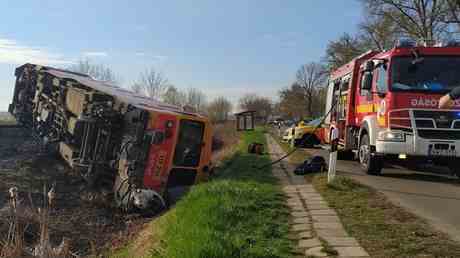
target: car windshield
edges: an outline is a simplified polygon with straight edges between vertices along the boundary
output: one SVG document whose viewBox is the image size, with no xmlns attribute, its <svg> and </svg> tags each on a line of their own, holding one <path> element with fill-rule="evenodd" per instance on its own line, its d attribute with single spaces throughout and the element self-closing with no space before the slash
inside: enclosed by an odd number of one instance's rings
<svg viewBox="0 0 460 258">
<path fill-rule="evenodd" d="M 177 146 L 176 147 L 174 158 L 174 165 L 179 166 L 190 167 L 194 167 L 198 166 L 200 160 L 203 135 L 204 130 L 204 126 L 202 122 L 189 120 L 181 120 Z"/>
<path fill-rule="evenodd" d="M 312 126 L 318 126 L 320 124 L 321 120 L 321 118 L 316 118 L 318 119 L 315 119 L 309 122 L 307 125 Z"/>
<path fill-rule="evenodd" d="M 460 85 L 460 56 L 424 56 L 415 63 L 413 57 L 395 57 L 392 62 L 391 74 L 392 90 L 395 91 L 429 91 L 442 93 L 447 92 Z"/>
</svg>

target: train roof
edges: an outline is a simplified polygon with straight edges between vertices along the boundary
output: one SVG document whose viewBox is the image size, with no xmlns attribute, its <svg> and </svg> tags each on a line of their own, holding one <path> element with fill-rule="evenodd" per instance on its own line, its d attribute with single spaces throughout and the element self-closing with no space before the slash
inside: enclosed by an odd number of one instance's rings
<svg viewBox="0 0 460 258">
<path fill-rule="evenodd" d="M 61 79 L 72 80 L 77 82 L 83 85 L 96 90 L 115 97 L 121 101 L 141 109 L 149 110 L 153 111 L 166 112 L 198 116 L 202 117 L 203 116 L 195 112 L 189 112 L 178 106 L 161 102 L 115 85 L 113 82 L 97 80 L 86 74 L 45 66 L 41 66 L 29 63 L 17 68 L 20 69 L 26 66 L 34 66 L 40 71 Z"/>
</svg>

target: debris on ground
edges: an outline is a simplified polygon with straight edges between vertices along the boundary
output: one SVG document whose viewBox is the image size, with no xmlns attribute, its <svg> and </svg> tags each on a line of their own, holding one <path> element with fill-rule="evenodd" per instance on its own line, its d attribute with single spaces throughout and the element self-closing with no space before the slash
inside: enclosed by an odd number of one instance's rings
<svg viewBox="0 0 460 258">
<path fill-rule="evenodd" d="M 294 173 L 298 175 L 304 175 L 310 173 L 318 173 L 322 172 L 326 170 L 327 166 L 325 159 L 321 156 L 314 156 L 311 158 L 306 160 L 301 164 L 294 170 Z"/>
<path fill-rule="evenodd" d="M 255 142 L 248 144 L 248 153 L 252 153 L 261 155 L 264 154 L 264 145 L 260 143 Z"/>
</svg>

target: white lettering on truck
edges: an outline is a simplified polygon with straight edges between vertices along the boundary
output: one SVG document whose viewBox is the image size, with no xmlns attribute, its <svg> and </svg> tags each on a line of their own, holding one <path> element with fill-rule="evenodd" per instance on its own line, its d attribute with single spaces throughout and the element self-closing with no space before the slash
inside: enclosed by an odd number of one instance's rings
<svg viewBox="0 0 460 258">
<path fill-rule="evenodd" d="M 438 105 L 439 100 L 438 99 L 426 98 L 412 98 L 410 101 L 410 105 L 413 107 L 437 107 Z M 460 105 L 460 100 L 456 100 L 455 102 L 455 106 L 456 106 Z"/>
</svg>

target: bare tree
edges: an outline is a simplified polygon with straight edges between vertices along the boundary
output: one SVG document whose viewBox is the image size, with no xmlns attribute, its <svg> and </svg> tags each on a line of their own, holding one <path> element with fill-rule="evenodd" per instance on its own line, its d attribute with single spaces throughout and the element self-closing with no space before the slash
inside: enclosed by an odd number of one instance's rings
<svg viewBox="0 0 460 258">
<path fill-rule="evenodd" d="M 278 95 L 280 100 L 279 103 L 279 109 L 280 113 L 285 114 L 288 118 L 292 119 L 292 118 L 297 120 L 302 118 L 308 116 L 306 108 L 308 104 L 305 96 L 304 91 L 301 86 L 297 83 L 293 83 L 290 87 L 287 87 L 279 91 Z"/>
<path fill-rule="evenodd" d="M 167 86 L 168 81 L 166 77 L 160 72 L 154 69 L 155 68 L 151 68 L 149 69 L 148 69 L 140 75 L 140 81 L 138 82 L 142 87 L 143 90 L 149 98 L 160 100 L 163 95 L 167 89 L 168 85 Z"/>
<path fill-rule="evenodd" d="M 225 97 L 222 96 L 215 99 L 208 105 L 207 110 L 208 115 L 213 122 L 224 122 L 228 120 L 229 114 L 232 110 L 232 105 L 230 101 L 225 98 Z"/>
<path fill-rule="evenodd" d="M 341 66 L 345 64 L 351 60 L 355 57 L 365 52 L 366 48 L 361 40 L 357 37 L 351 36 L 350 34 L 344 33 L 339 39 L 334 41 L 330 41 L 326 49 L 326 55 L 325 60 L 328 64 L 328 68 L 332 70 Z"/>
<path fill-rule="evenodd" d="M 200 90 L 196 88 L 189 88 L 186 93 L 186 105 L 187 105 L 193 108 L 196 112 L 203 113 L 206 111 L 207 98 L 205 94 Z"/>
<path fill-rule="evenodd" d="M 434 41 L 445 38 L 449 33 L 449 26 L 446 22 L 446 18 L 448 7 L 448 0 L 362 0 L 369 11 L 371 15 L 385 17 L 391 20 L 399 26 L 404 34 L 411 37 L 422 40 L 428 44 L 432 44 Z"/>
<path fill-rule="evenodd" d="M 303 65 L 299 68 L 296 74 L 296 82 L 304 92 L 305 99 L 307 103 L 307 111 L 309 116 L 313 116 L 313 108 L 315 93 L 316 89 L 324 86 L 325 81 L 327 77 L 327 73 L 325 67 L 319 63 L 311 62 L 311 63 Z"/>
<path fill-rule="evenodd" d="M 263 97 L 256 94 L 247 94 L 245 95 L 239 99 L 239 104 L 241 109 L 245 110 L 256 111 L 256 116 L 262 119 L 266 122 L 273 111 L 273 107 L 272 102 L 269 98 Z"/>
<path fill-rule="evenodd" d="M 447 13 L 445 22 L 448 23 L 453 23 L 458 25 L 459 27 L 460 25 L 460 1 L 456 0 L 447 0 Z"/>
<path fill-rule="evenodd" d="M 96 64 L 92 63 L 89 59 L 82 59 L 77 62 L 77 63 L 70 66 L 66 68 L 67 70 L 80 73 L 89 75 L 95 79 L 104 81 L 115 82 L 119 81 L 119 80 L 113 71 L 108 67 L 102 64 Z"/>
<path fill-rule="evenodd" d="M 136 82 L 131 85 L 131 90 L 136 93 L 143 95 L 145 92 L 144 93 L 142 85 Z"/>
<path fill-rule="evenodd" d="M 359 25 L 361 31 L 361 35 L 360 40 L 363 41 L 357 44 L 363 47 L 361 48 L 371 49 L 375 49 L 381 51 L 392 48 L 396 41 L 402 33 L 400 30 L 398 25 L 391 19 L 387 16 L 374 16 L 369 13 L 372 11 L 366 10 L 366 20 Z"/>
<path fill-rule="evenodd" d="M 166 103 L 178 106 L 182 106 L 186 104 L 186 100 L 187 98 L 186 93 L 185 93 L 181 91 L 173 85 L 169 85 L 162 97 L 162 101 Z"/>
</svg>

